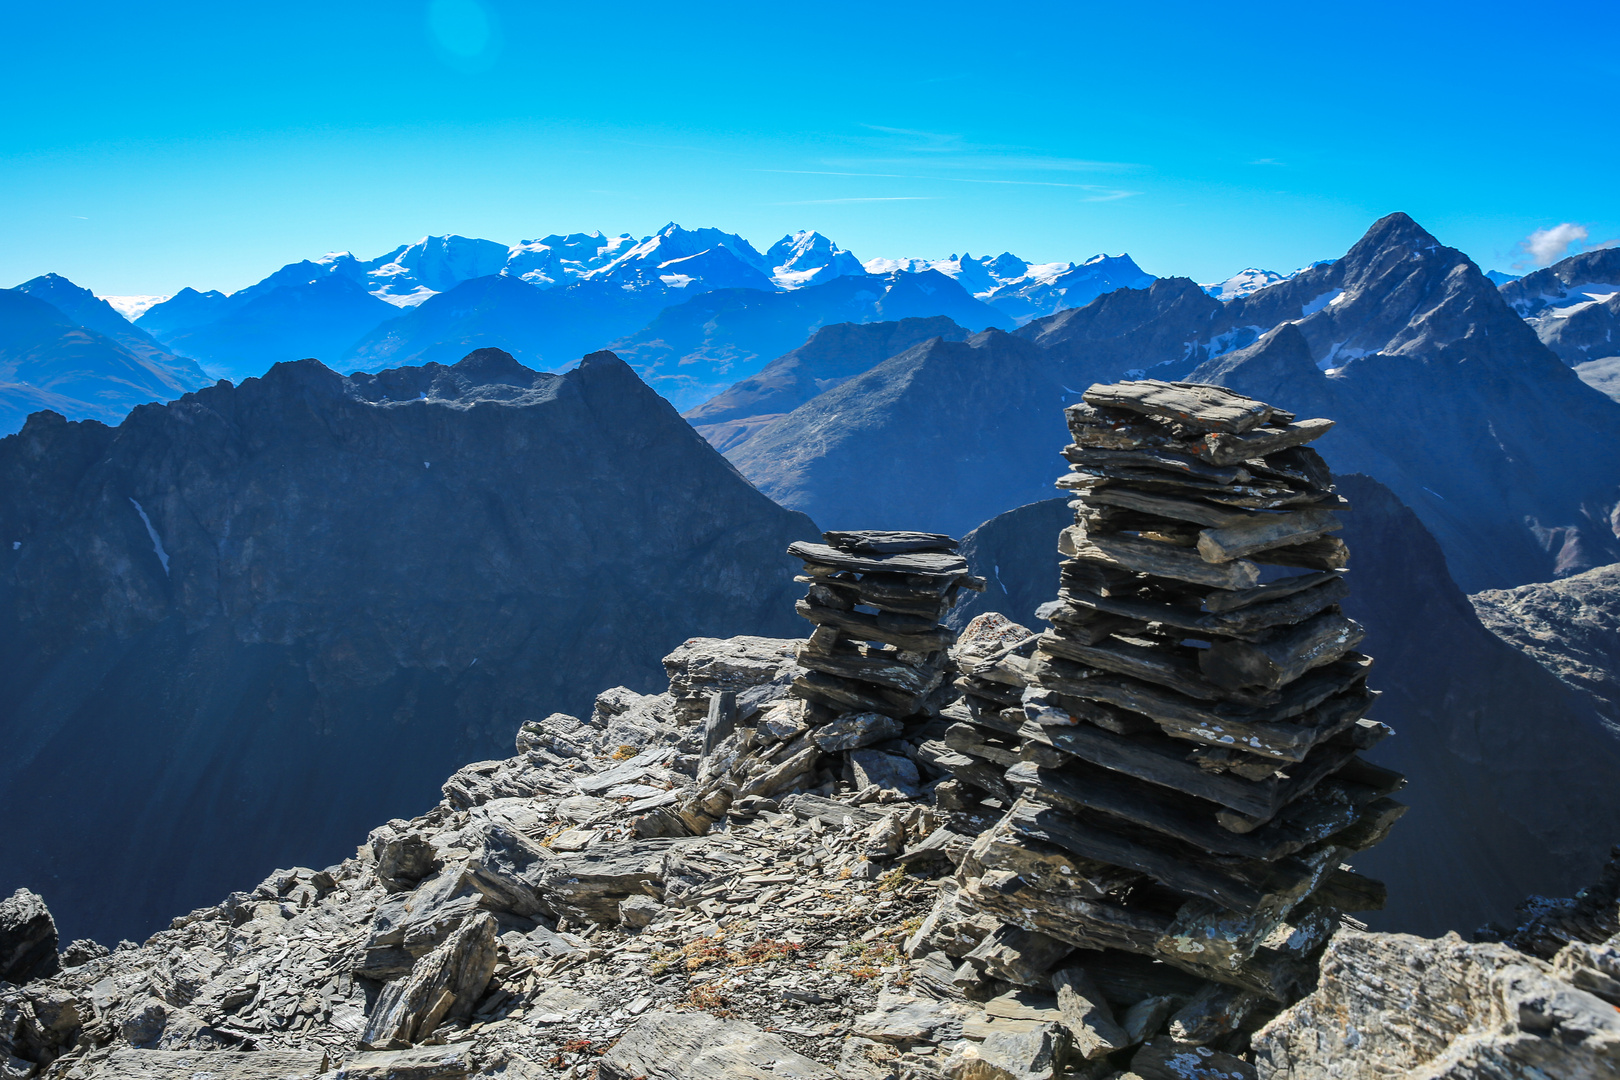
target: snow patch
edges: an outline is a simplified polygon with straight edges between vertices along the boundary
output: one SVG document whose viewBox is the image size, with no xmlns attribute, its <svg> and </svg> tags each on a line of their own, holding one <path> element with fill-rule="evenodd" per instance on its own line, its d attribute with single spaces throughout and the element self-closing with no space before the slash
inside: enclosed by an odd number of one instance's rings
<svg viewBox="0 0 1620 1080">
<path fill-rule="evenodd" d="M 1211 338 L 1207 345 L 1208 352 L 1207 359 L 1213 359 L 1254 343 L 1266 332 L 1266 328 L 1256 325 L 1247 325 L 1233 328 L 1220 335 Z"/>
<path fill-rule="evenodd" d="M 160 562 L 166 576 L 169 576 L 169 565 L 170 561 L 158 534 L 140 503 L 131 496 L 130 501 L 136 510 L 152 542 L 154 551 Z"/>
<path fill-rule="evenodd" d="M 1301 312 L 1301 317 L 1309 317 L 1329 306 L 1337 303 L 1344 293 L 1344 289 L 1340 288 L 1321 294 L 1306 304 L 1302 305 Z"/>
</svg>

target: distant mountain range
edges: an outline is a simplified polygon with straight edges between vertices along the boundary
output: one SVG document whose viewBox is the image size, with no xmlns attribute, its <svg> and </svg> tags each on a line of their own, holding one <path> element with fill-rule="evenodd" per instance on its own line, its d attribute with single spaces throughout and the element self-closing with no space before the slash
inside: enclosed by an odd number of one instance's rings
<svg viewBox="0 0 1620 1080">
<path fill-rule="evenodd" d="M 1620 499 L 1620 405 L 1587 386 L 1556 357 L 1465 254 L 1443 245 L 1402 213 L 1378 221 L 1347 254 L 1223 304 L 1187 278 L 1158 279 L 1145 289 L 1116 289 L 1088 305 L 1039 318 L 1015 330 L 920 342 L 856 375 L 840 368 L 839 383 L 782 415 L 767 395 L 747 405 L 746 382 L 723 397 L 735 407 L 691 411 L 694 423 L 726 421 L 725 454 L 780 504 L 809 513 L 823 528 L 913 528 L 960 534 L 1001 511 L 1048 496 L 1060 463 L 1054 453 L 1067 439 L 1060 409 L 1093 382 L 1145 377 L 1217 382 L 1339 423 L 1320 445 L 1338 470 L 1367 472 L 1394 490 L 1439 540 L 1455 578 L 1468 592 L 1545 579 L 1620 560 L 1612 513 Z"/>
<path fill-rule="evenodd" d="M 785 235 L 762 254 L 744 238 L 714 228 L 686 229 L 672 223 L 651 236 L 553 235 L 512 245 L 454 235 L 425 238 L 367 260 L 342 251 L 290 264 L 234 294 L 185 288 L 172 297 L 113 297 L 119 308 L 97 300 L 108 317 L 132 316 L 142 349 L 195 358 L 210 375 L 237 380 L 260 375 L 276 362 L 314 357 L 348 372 L 423 362 L 450 362 L 474 348 L 499 347 L 528 364 L 561 371 L 591 350 L 612 346 L 679 409 L 695 406 L 801 344 L 824 325 L 944 316 L 972 329 L 1011 328 L 1038 316 L 1085 304 L 1116 288 L 1145 286 L 1154 280 L 1125 255 L 1099 255 L 1085 261 L 1032 264 L 1013 255 L 862 261 L 823 235 L 807 231 Z M 40 356 L 33 369 L 42 379 L 0 389 L 16 427 L 32 408 L 57 407 L 70 417 L 116 418 L 49 390 L 49 356 Z"/>
<path fill-rule="evenodd" d="M 284 360 L 315 356 L 347 372 L 411 363 L 450 362 L 476 348 L 497 347 L 536 367 L 563 370 L 588 351 L 611 346 L 679 408 L 690 412 L 831 325 L 945 316 L 967 330 L 1013 329 L 1127 289 L 1146 290 L 1156 281 L 1127 255 L 1098 255 L 1082 262 L 1031 263 L 1012 254 L 863 261 L 818 232 L 789 233 L 762 253 L 737 234 L 669 225 L 648 237 L 577 233 L 506 244 L 455 235 L 427 237 L 367 260 L 342 251 L 295 263 L 234 294 L 186 288 L 171 298 L 113 297 L 111 306 L 53 274 L 29 283 L 79 311 L 69 292 L 95 300 L 97 323 L 85 322 L 47 297 L 71 322 L 103 335 L 168 370 L 177 356 L 197 359 L 175 371 L 186 389 L 210 375 L 241 380 Z M 1496 271 L 1486 276 L 1509 291 L 1545 342 L 1600 391 L 1620 386 L 1620 361 L 1610 361 L 1619 297 L 1599 251 L 1531 275 L 1529 286 Z M 30 379 L 10 378 L 0 389 L 0 430 L 15 430 L 29 411 L 51 406 L 68 416 L 114 420 L 141 400 L 167 400 L 175 391 L 163 383 L 136 388 L 104 364 L 91 365 L 66 345 L 29 354 Z M 1327 264 L 1315 263 L 1289 275 L 1252 267 L 1200 289 L 1218 302 L 1240 301 Z M 1235 325 L 1230 342 L 1211 342 L 1210 353 L 1244 344 L 1248 333 Z M 136 317 L 138 329 L 111 327 L 120 314 Z M 86 382 L 105 368 L 106 385 Z"/>
</svg>

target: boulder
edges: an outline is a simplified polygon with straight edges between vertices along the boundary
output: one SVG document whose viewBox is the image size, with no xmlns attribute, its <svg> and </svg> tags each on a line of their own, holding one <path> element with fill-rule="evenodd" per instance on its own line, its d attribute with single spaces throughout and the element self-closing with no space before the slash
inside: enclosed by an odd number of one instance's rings
<svg viewBox="0 0 1620 1080">
<path fill-rule="evenodd" d="M 427 1038 L 444 1019 L 469 1016 L 492 976 L 497 958 L 496 920 L 488 912 L 479 911 L 412 968 L 410 975 L 384 987 L 359 1042 L 364 1049 L 401 1049 Z"/>
<path fill-rule="evenodd" d="M 950 1080 L 1054 1080 L 1062 1075 L 1068 1051 L 1067 1033 L 1059 1023 L 1036 1024 L 1022 1030 L 992 1033 L 979 1045 L 964 1041 L 944 1063 L 943 1072 Z"/>
<path fill-rule="evenodd" d="M 906 757 L 877 750 L 865 749 L 851 752 L 849 758 L 854 778 L 854 785 L 857 790 L 874 785 L 881 790 L 895 790 L 907 793 L 915 792 L 920 781 L 916 764 Z"/>
</svg>

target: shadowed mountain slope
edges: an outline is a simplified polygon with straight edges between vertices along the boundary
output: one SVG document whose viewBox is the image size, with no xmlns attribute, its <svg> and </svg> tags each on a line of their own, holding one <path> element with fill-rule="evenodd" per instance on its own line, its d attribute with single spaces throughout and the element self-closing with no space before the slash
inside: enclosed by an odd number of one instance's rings
<svg viewBox="0 0 1620 1080">
<path fill-rule="evenodd" d="M 519 723 L 559 710 L 581 713 L 604 686 L 656 689 L 666 679 L 658 661 L 691 634 L 801 634 L 787 544 L 815 534 L 810 520 L 775 506 L 747 483 L 620 360 L 598 353 L 565 375 L 538 374 L 491 350 L 449 368 L 433 365 L 344 378 L 313 361 L 277 365 L 263 378 L 200 390 L 170 405 L 141 406 L 117 429 L 40 413 L 0 448 L 0 746 L 0 796 L 12 841 L 0 869 L 0 890 L 45 889 L 68 936 L 134 937 L 277 866 L 337 860 L 375 823 L 433 802 L 441 780 L 465 762 L 504 754 Z"/>
<path fill-rule="evenodd" d="M 1064 370 L 1037 347 L 1004 332 L 991 330 L 961 341 L 929 340 L 885 361 L 764 426 L 727 453 L 738 468 L 778 503 L 806 512 L 828 529 L 867 528 L 921 530 L 959 535 L 1009 506 L 1040 499 L 1051 492 L 1051 452 L 1064 444 Z"/>
<path fill-rule="evenodd" d="M 739 382 L 684 415 L 722 453 L 762 425 L 910 347 L 935 337 L 958 342 L 969 332 L 943 316 L 866 324 L 842 323 L 820 328 L 804 344 L 771 362 L 756 375 Z"/>
<path fill-rule="evenodd" d="M 1362 475 L 1339 476 L 1339 490 L 1353 503 L 1342 536 L 1351 549 L 1351 593 L 1343 608 L 1369 631 L 1361 649 L 1377 659 L 1369 684 L 1385 693 L 1371 714 L 1397 731 L 1368 756 L 1409 776 L 1397 798 L 1412 808 L 1383 844 L 1356 857 L 1356 869 L 1388 883 L 1389 909 L 1359 916 L 1378 928 L 1428 934 L 1454 929 L 1466 934 L 1490 920 L 1510 924 L 1513 907 L 1529 892 L 1566 896 L 1591 879 L 1620 828 L 1620 789 L 1612 782 L 1620 766 L 1620 747 L 1586 700 L 1482 626 L 1465 596 L 1448 580 L 1439 548 L 1417 518 L 1383 486 Z M 986 523 L 965 538 L 962 551 L 990 587 L 951 613 L 956 626 L 983 611 L 996 610 L 1038 631 L 1033 607 L 1057 595 L 1057 533 L 1074 520 L 1064 498 L 1017 508 Z"/>
<path fill-rule="evenodd" d="M 194 389 L 210 381 L 195 361 L 177 356 L 144 331 L 133 325 L 106 301 L 57 274 L 47 274 L 24 283 L 15 289 L 52 305 L 72 322 L 111 339 L 152 366 L 172 372 L 184 389 Z"/>
<path fill-rule="evenodd" d="M 136 404 L 175 398 L 206 383 L 207 379 L 192 361 L 176 357 L 131 332 L 132 347 L 78 323 L 51 304 L 31 294 L 34 290 L 0 290 L 0 435 L 19 430 L 30 413 L 49 408 L 70 417 L 119 423 Z M 75 287 L 58 278 L 60 292 Z"/>
</svg>

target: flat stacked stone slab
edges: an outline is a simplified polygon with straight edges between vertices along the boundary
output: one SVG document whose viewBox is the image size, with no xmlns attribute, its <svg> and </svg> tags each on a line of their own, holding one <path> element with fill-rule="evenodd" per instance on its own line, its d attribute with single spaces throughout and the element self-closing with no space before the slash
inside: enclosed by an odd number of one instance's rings
<svg viewBox="0 0 1620 1080">
<path fill-rule="evenodd" d="M 1382 907 L 1383 886 L 1346 868 L 1345 860 L 1382 839 L 1405 808 L 1389 797 L 1405 780 L 1360 755 L 1391 732 L 1365 715 L 1378 696 L 1365 685 L 1373 661 L 1357 651 L 1363 629 L 1341 612 L 1348 550 L 1334 534 L 1347 508 L 1323 459 L 1307 445 L 1333 426 L 1217 387 L 1147 380 L 1094 386 L 1066 413 L 1074 443 L 1063 450 L 1072 470 L 1058 485 L 1075 493 L 1076 524 L 1062 532 L 1059 597 L 1038 612 L 1051 626 L 1022 651 L 1014 648 L 977 668 L 946 715 L 961 722 L 955 745 L 981 774 L 993 762 L 1010 809 L 974 846 L 961 871 L 961 902 L 1013 925 L 1082 948 L 1065 964 L 1094 971 L 1102 983 L 1134 953 L 1273 1003 L 1290 1003 L 1311 988 L 1316 956 L 1345 911 Z M 1012 705 L 1015 669 L 1026 677 Z"/>
</svg>

